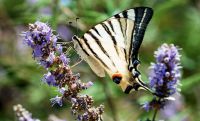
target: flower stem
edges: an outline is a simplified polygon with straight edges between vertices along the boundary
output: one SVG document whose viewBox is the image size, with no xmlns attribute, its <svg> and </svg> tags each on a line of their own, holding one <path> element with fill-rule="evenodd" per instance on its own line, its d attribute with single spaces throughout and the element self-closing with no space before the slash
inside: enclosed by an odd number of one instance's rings
<svg viewBox="0 0 200 121">
<path fill-rule="evenodd" d="M 159 109 L 155 109 L 154 115 L 153 116 L 152 121 L 155 121 L 158 110 Z"/>
<path fill-rule="evenodd" d="M 160 108 L 156 108 L 153 116 L 152 121 L 155 121 L 157 113 L 159 109 Z M 159 98 L 158 101 L 159 103 L 161 100 L 161 98 Z"/>
</svg>

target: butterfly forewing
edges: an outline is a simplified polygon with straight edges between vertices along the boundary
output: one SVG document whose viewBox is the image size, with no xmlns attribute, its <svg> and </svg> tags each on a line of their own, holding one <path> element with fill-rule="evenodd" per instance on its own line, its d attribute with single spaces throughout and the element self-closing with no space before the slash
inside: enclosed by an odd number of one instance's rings
<svg viewBox="0 0 200 121">
<path fill-rule="evenodd" d="M 137 8 L 129 9 L 117 14 L 103 22 L 98 24 L 88 31 L 80 38 L 74 37 L 75 48 L 82 58 L 89 64 L 92 69 L 97 75 L 101 77 L 105 76 L 104 69 L 108 73 L 111 78 L 114 74 L 122 75 L 121 79 L 119 84 L 123 90 L 128 94 L 133 87 L 136 91 L 139 87 L 143 87 L 145 86 L 142 81 L 140 81 L 137 68 L 136 68 L 139 63 L 135 63 L 138 62 L 138 54 L 139 48 L 142 42 L 144 34 L 146 27 L 150 20 L 153 14 L 152 9 L 145 7 L 139 7 Z"/>
<path fill-rule="evenodd" d="M 126 38 L 129 43 L 130 41 L 130 46 L 131 48 L 129 54 L 129 58 L 132 59 L 129 63 L 129 68 L 130 72 L 132 67 L 133 67 L 132 61 L 134 61 L 134 59 L 138 59 L 138 51 L 142 42 L 146 28 L 149 22 L 152 17 L 153 13 L 153 10 L 151 8 L 145 7 L 137 7 L 135 8 L 126 10 L 118 14 L 117 14 L 110 18 L 110 19 L 117 18 L 126 18 L 134 21 L 135 26 L 129 25 L 127 26 L 134 30 L 133 31 L 129 31 L 128 36 L 130 36 Z"/>
</svg>

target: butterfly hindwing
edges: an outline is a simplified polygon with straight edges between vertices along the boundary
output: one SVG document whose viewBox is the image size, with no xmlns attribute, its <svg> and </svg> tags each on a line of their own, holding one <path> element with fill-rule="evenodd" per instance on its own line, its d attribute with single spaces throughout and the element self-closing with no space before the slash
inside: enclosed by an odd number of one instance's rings
<svg viewBox="0 0 200 121">
<path fill-rule="evenodd" d="M 118 74 L 122 75 L 119 85 L 120 85 L 124 92 L 129 93 L 132 88 L 136 90 L 140 87 L 144 87 L 144 83 L 139 79 L 139 72 L 137 69 L 137 65 L 139 64 L 138 55 L 139 48 L 142 42 L 145 30 L 151 18 L 153 13 L 151 8 L 143 7 L 139 7 L 137 8 L 129 9 L 117 14 L 103 22 L 93 27 L 84 34 L 83 37 L 79 38 L 75 36 L 74 39 L 75 48 L 81 57 L 89 64 L 92 69 L 98 76 L 102 77 L 106 76 L 104 71 L 106 71 L 112 79 L 114 74 Z"/>
</svg>

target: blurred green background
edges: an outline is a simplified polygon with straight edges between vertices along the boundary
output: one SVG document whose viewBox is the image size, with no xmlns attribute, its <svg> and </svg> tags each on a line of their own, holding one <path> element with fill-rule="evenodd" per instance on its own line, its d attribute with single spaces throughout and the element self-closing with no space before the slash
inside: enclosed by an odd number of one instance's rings
<svg viewBox="0 0 200 121">
<path fill-rule="evenodd" d="M 172 43 L 182 48 L 181 52 L 182 56 L 181 62 L 183 67 L 182 71 L 183 79 L 182 77 L 181 95 L 176 95 L 177 99 L 174 103 L 169 104 L 164 110 L 160 112 L 157 118 L 169 121 L 198 121 L 200 118 L 200 57 L 200 0 L 100 0 L 96 1 L 92 0 L 0 0 L 0 121 L 11 121 L 15 120 L 15 116 L 11 106 L 19 103 L 23 105 L 26 109 L 32 112 L 33 116 L 42 120 L 48 120 L 49 115 L 55 115 L 60 118 L 69 121 L 75 120 L 71 115 L 70 110 L 70 104 L 67 103 L 62 107 L 57 106 L 51 107 L 49 99 L 56 96 L 57 90 L 42 83 L 41 79 L 45 71 L 31 58 L 31 50 L 24 45 L 20 36 L 21 32 L 28 30 L 27 25 L 38 20 L 49 23 L 53 29 L 57 32 L 64 41 L 71 41 L 71 36 L 75 34 L 81 36 L 86 30 L 116 13 L 129 8 L 139 6 L 146 6 L 154 8 L 154 16 L 147 29 L 143 43 L 140 50 L 140 59 L 142 63 L 140 68 L 143 78 L 147 83 L 148 68 L 150 63 L 154 61 L 153 52 L 163 43 Z M 152 112 L 146 112 L 141 108 L 141 104 L 148 100 L 151 100 L 152 97 L 143 91 L 132 93 L 128 95 L 124 94 L 109 78 L 104 79 L 105 82 L 99 81 L 100 79 L 93 73 L 84 61 L 72 70 L 81 74 L 81 79 L 85 81 L 95 81 L 95 85 L 83 93 L 93 96 L 95 101 L 95 105 L 104 104 L 105 108 L 104 117 L 105 121 L 113 121 L 114 117 L 118 121 L 135 121 L 139 119 L 143 120 L 152 117 Z M 72 64 L 78 60 L 78 56 L 72 51 L 69 55 L 72 60 Z M 108 99 L 111 99 L 112 107 L 110 103 Z M 76 23 L 76 18 L 79 18 L 77 24 Z"/>
</svg>

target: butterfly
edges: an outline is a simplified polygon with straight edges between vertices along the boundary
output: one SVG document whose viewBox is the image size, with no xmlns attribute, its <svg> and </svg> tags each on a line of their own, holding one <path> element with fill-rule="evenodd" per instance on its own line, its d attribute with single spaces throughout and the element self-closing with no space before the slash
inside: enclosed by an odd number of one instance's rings
<svg viewBox="0 0 200 121">
<path fill-rule="evenodd" d="M 140 63 L 138 56 L 138 52 L 143 39 L 146 28 L 153 15 L 153 11 L 152 8 L 146 7 L 135 7 L 121 12 L 96 25 L 87 31 L 82 37 L 77 37 L 75 34 L 72 38 L 74 43 L 74 47 L 77 52 L 81 57 L 82 59 L 86 61 L 97 76 L 101 77 L 105 77 L 105 72 L 110 76 L 113 81 L 122 88 L 123 92 L 128 94 L 132 91 L 136 91 L 140 89 L 144 89 L 149 90 L 148 86 L 141 80 L 141 75 L 138 70 L 138 66 Z"/>
</svg>

